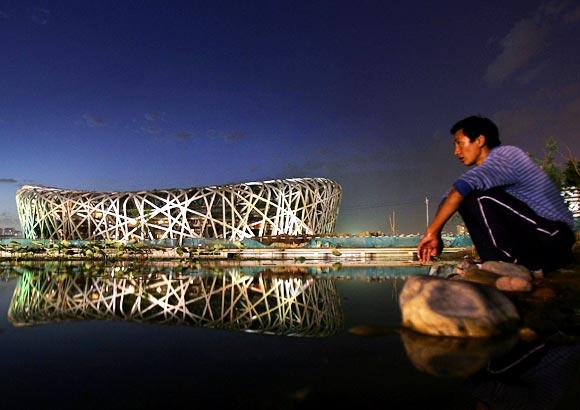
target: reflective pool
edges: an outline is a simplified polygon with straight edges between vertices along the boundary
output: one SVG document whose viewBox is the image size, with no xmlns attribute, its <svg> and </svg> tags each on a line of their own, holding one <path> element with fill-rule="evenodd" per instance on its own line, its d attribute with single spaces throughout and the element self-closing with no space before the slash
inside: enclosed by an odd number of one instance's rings
<svg viewBox="0 0 580 410">
<path fill-rule="evenodd" d="M 575 340 L 523 343 L 514 336 L 498 340 L 464 340 L 428 337 L 401 330 L 397 298 L 407 276 L 428 273 L 428 267 L 260 266 L 207 266 L 164 263 L 108 265 L 52 262 L 38 263 L 2 264 L 0 290 L 0 358 L 2 365 L 1 390 L 3 401 L 14 403 L 16 408 L 151 408 L 196 407 L 212 405 L 259 409 L 319 408 L 343 405 L 359 408 L 399 408 L 437 406 L 450 409 L 521 408 L 546 408 L 577 409 L 580 402 L 579 345 Z"/>
</svg>

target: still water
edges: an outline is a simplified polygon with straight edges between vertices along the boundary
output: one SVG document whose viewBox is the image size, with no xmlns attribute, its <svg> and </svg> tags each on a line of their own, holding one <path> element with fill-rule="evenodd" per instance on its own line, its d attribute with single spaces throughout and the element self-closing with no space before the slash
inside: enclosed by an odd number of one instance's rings
<svg viewBox="0 0 580 410">
<path fill-rule="evenodd" d="M 238 266 L 216 267 L 160 263 L 106 265 L 54 263 L 37 264 L 1 264 L 0 294 L 0 397 L 7 408 L 163 408 L 217 406 L 259 409 L 301 409 L 351 406 L 355 408 L 430 408 L 435 405 L 446 409 L 579 409 L 580 397 L 580 347 L 577 342 L 524 345 L 515 337 L 494 341 L 433 338 L 400 330 L 398 295 L 408 275 L 428 273 L 425 267 L 356 267 Z"/>
</svg>

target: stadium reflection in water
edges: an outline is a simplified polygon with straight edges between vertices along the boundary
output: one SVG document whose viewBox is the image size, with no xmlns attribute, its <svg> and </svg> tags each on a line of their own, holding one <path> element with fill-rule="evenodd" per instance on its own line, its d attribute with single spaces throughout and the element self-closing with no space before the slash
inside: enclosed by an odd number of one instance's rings
<svg viewBox="0 0 580 410">
<path fill-rule="evenodd" d="M 65 320 L 119 320 L 161 324 L 175 324 L 292 336 L 321 337 L 333 334 L 342 328 L 342 315 L 339 296 L 333 280 L 281 271 L 264 270 L 256 274 L 246 274 L 237 268 L 220 269 L 219 273 L 195 270 L 185 271 L 178 267 L 148 266 L 146 271 L 128 266 L 105 267 L 84 271 L 78 266 L 57 265 L 45 265 L 41 268 L 21 268 L 18 282 L 9 308 L 8 317 L 13 326 L 30 326 Z"/>
</svg>

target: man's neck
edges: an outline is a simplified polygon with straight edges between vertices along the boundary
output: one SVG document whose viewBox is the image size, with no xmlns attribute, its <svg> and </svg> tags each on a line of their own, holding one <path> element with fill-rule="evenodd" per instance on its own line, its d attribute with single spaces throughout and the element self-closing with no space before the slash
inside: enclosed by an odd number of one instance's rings
<svg viewBox="0 0 580 410">
<path fill-rule="evenodd" d="M 476 162 L 477 167 L 478 166 L 482 164 L 485 161 L 489 154 L 491 150 L 486 146 L 483 146 L 481 152 Z"/>
</svg>

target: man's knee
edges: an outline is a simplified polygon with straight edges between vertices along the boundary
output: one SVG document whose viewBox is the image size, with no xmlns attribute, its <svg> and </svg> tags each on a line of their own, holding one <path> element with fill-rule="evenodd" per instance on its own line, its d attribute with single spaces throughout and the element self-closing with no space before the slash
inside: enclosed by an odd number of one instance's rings
<svg viewBox="0 0 580 410">
<path fill-rule="evenodd" d="M 476 214 L 479 216 L 481 212 L 481 199 L 483 198 L 491 200 L 504 201 L 510 196 L 503 189 L 499 188 L 492 188 L 492 189 L 481 191 L 477 190 L 471 191 L 468 195 L 464 197 L 462 202 L 458 210 L 459 214 L 465 219 L 470 217 L 471 215 Z"/>
</svg>

